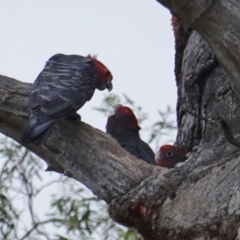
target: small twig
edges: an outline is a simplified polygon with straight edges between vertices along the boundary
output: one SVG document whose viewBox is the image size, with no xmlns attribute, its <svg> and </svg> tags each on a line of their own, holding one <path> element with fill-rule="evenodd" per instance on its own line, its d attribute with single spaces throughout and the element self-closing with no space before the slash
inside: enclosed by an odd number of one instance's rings
<svg viewBox="0 0 240 240">
<path fill-rule="evenodd" d="M 186 112 L 200 119 L 210 123 L 216 123 L 216 121 L 212 119 L 208 119 L 197 114 L 188 110 L 185 110 Z"/>
<path fill-rule="evenodd" d="M 32 195 L 36 196 L 37 195 L 43 190 L 47 187 L 51 186 L 53 184 L 61 182 L 60 181 L 59 177 L 58 179 L 51 181 L 47 182 L 49 183 L 44 184 L 40 187 L 37 189 L 35 189 L 35 193 Z"/>
<path fill-rule="evenodd" d="M 40 222 L 36 223 L 28 232 L 24 234 L 20 240 L 24 240 L 25 239 L 35 230 L 40 226 L 45 225 L 49 223 L 55 222 L 59 222 L 61 223 L 64 221 L 61 219 L 50 219 Z"/>
<path fill-rule="evenodd" d="M 44 236 L 47 240 L 51 240 L 47 233 L 45 233 L 42 231 L 41 231 L 37 228 L 36 227 L 36 231 L 39 235 L 37 236 L 41 235 Z"/>
</svg>

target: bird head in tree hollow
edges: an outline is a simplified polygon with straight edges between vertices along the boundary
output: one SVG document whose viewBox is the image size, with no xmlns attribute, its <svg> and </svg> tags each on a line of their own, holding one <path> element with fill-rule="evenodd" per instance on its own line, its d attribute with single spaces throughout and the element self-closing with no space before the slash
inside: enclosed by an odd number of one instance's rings
<svg viewBox="0 0 240 240">
<path fill-rule="evenodd" d="M 114 114 L 108 117 L 106 128 L 107 133 L 113 136 L 123 148 L 131 154 L 145 161 L 150 164 L 155 164 L 154 157 L 154 153 L 147 143 L 146 143 L 140 139 L 139 132 L 140 128 L 138 124 L 138 121 L 131 109 L 128 107 L 120 105 L 116 105 Z"/>
<path fill-rule="evenodd" d="M 161 146 L 155 157 L 156 165 L 168 168 L 172 168 L 175 167 L 176 164 L 180 162 L 184 162 L 188 157 L 187 156 L 187 152 L 184 150 L 176 146 L 170 145 L 165 145 Z"/>
<path fill-rule="evenodd" d="M 97 60 L 96 56 L 89 55 L 85 57 L 77 55 L 72 55 L 56 54 L 47 61 L 45 66 L 38 76 L 33 85 L 29 100 L 28 106 L 30 114 L 27 125 L 21 137 L 21 142 L 26 143 L 34 142 L 35 143 L 41 143 L 47 136 L 50 129 L 58 119 L 80 119 L 80 116 L 76 113 L 85 103 L 91 99 L 96 89 L 102 90 L 107 89 L 111 91 L 113 87 L 112 82 L 113 77 L 111 73 L 104 64 Z"/>
</svg>

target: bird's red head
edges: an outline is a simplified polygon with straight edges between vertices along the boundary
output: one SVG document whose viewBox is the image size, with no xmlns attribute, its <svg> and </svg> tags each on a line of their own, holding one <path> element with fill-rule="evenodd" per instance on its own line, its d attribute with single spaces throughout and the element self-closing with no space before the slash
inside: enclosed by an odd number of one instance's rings
<svg viewBox="0 0 240 240">
<path fill-rule="evenodd" d="M 138 121 L 131 109 L 128 107 L 120 105 L 117 105 L 115 108 L 114 114 L 110 116 L 109 116 L 106 127 L 107 128 L 107 132 L 111 134 L 114 132 L 120 131 L 122 132 L 126 131 L 130 132 L 137 132 L 141 129 L 138 125 Z"/>
<path fill-rule="evenodd" d="M 111 91 L 113 87 L 112 82 L 113 77 L 111 73 L 105 65 L 101 62 L 97 60 L 97 56 L 95 55 L 90 55 L 90 53 L 87 57 L 92 59 L 94 62 L 99 72 L 100 77 L 99 80 L 97 87 L 99 90 L 103 90 L 107 88 L 109 92 L 110 91 Z"/>
<path fill-rule="evenodd" d="M 173 168 L 176 164 L 180 162 L 184 162 L 187 158 L 186 154 L 188 153 L 184 150 L 176 146 L 170 145 L 164 145 L 162 146 L 161 146 L 155 157 L 156 165 L 168 168 Z"/>
</svg>

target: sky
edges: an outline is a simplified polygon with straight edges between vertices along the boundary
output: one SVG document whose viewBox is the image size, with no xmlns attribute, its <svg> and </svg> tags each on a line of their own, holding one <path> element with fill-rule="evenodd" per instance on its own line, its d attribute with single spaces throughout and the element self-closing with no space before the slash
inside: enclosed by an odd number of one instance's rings
<svg viewBox="0 0 240 240">
<path fill-rule="evenodd" d="M 100 1 L 88 0 L 53 0 L 49 1 L 37 0 L 25 0 L 19 1 L 10 0 L 1 2 L 0 27 L 1 31 L 0 44 L 0 74 L 15 78 L 24 82 L 33 83 L 47 60 L 53 55 L 57 53 L 85 55 L 90 54 L 98 54 L 98 59 L 108 67 L 114 76 L 112 93 L 117 94 L 125 93 L 148 113 L 148 120 L 143 123 L 148 125 L 148 121 L 154 122 L 158 120 L 157 108 L 164 111 L 169 104 L 175 111 L 176 105 L 177 92 L 174 74 L 174 42 L 172 28 L 170 21 L 171 16 L 167 10 L 154 0 L 133 0 L 129 1 L 117 0 L 104 0 Z M 83 121 L 105 132 L 106 118 L 92 108 L 98 107 L 107 92 L 96 91 L 91 101 L 84 105 L 80 112 Z M 166 142 L 168 138 L 162 138 L 162 143 Z M 155 146 L 151 146 L 155 152 Z"/>
<path fill-rule="evenodd" d="M 114 87 L 112 93 L 117 94 L 125 93 L 140 105 L 148 114 L 149 120 L 158 119 L 157 109 L 164 110 L 168 104 L 175 110 L 177 93 L 174 75 L 174 42 L 172 28 L 170 22 L 171 17 L 169 11 L 153 0 L 133 0 L 129 1 L 113 0 L 94 1 L 90 0 L 70 0 L 32 1 L 28 0 L 18 1 L 9 1 L 1 1 L 0 28 L 1 26 L 0 51 L 0 63 L 1 69 L 0 74 L 15 78 L 25 82 L 34 82 L 45 63 L 51 56 L 57 53 L 87 55 L 88 53 L 97 54 L 99 59 L 108 67 L 114 76 L 113 83 Z M 80 111 L 83 120 L 93 126 L 105 130 L 106 118 L 92 109 L 100 104 L 107 91 L 95 91 L 94 97 Z"/>
</svg>

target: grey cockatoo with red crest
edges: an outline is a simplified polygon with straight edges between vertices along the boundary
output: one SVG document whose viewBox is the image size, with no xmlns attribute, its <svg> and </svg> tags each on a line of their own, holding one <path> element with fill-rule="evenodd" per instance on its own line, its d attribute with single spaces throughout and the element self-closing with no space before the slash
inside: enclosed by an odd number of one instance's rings
<svg viewBox="0 0 240 240">
<path fill-rule="evenodd" d="M 111 91 L 113 87 L 112 82 L 113 76 L 106 66 L 102 63 L 94 56 L 88 55 L 87 57 L 76 55 L 72 55 L 56 54 L 49 59 L 41 73 L 38 76 L 33 85 L 28 104 L 30 115 L 27 125 L 21 137 L 21 141 L 24 143 L 28 143 L 32 142 L 39 143 L 43 141 L 47 135 L 50 129 L 57 120 L 69 118 L 70 119 L 80 119 L 80 116 L 76 113 L 85 103 L 91 99 L 96 89 L 102 90 L 107 89 Z"/>
<path fill-rule="evenodd" d="M 138 158 L 143 160 L 150 164 L 155 164 L 154 153 L 147 143 L 141 140 L 139 133 L 140 128 L 138 124 L 138 121 L 133 112 L 129 107 L 120 105 L 116 105 L 114 114 L 108 117 L 106 128 L 107 132 L 114 137 L 123 148 L 131 154 Z"/>
</svg>

